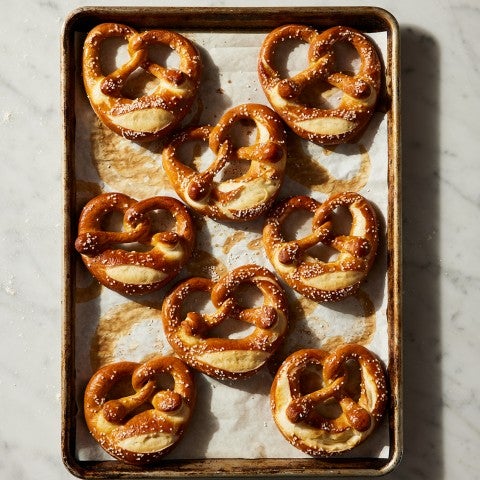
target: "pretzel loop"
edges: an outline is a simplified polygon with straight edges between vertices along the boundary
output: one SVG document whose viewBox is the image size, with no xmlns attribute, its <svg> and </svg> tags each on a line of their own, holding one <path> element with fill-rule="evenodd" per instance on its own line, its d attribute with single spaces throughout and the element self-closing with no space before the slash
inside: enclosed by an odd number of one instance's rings
<svg viewBox="0 0 480 480">
<path fill-rule="evenodd" d="M 169 197 L 153 197 L 138 202 L 124 194 L 116 193 L 104 193 L 91 200 L 84 208 L 80 216 L 78 234 L 75 245 L 85 264 L 94 277 L 107 287 L 120 293 L 133 294 L 144 294 L 161 288 L 177 274 L 191 255 L 195 240 L 193 222 L 185 206 L 176 199 Z M 150 214 L 158 210 L 163 210 L 172 215 L 175 223 L 174 231 L 157 231 L 152 225 Z M 106 231 L 103 224 L 112 212 L 119 212 L 123 214 L 123 231 Z"/>
<path fill-rule="evenodd" d="M 172 185 L 179 196 L 190 206 L 200 213 L 217 220 L 242 221 L 256 218 L 265 212 L 276 198 L 284 176 L 286 153 L 284 132 L 280 119 L 269 107 L 255 104 L 244 104 L 231 109 L 225 113 L 215 126 L 206 126 L 187 130 L 177 135 L 163 151 L 163 165 Z M 183 162 L 178 153 L 183 145 L 192 142 L 208 143 L 210 151 L 214 156 L 213 162 L 201 172 Z M 255 125 L 257 136 L 253 144 L 237 146 L 231 135 L 232 128 L 244 120 L 252 120 Z M 222 181 L 222 176 L 227 166 L 235 169 L 237 161 L 246 161 L 250 162 L 247 172 Z"/>
<path fill-rule="evenodd" d="M 315 301 L 335 301 L 355 293 L 373 265 L 378 243 L 378 226 L 375 211 L 365 198 L 354 192 L 346 192 L 331 197 L 321 204 L 308 197 L 299 196 L 288 199 L 278 205 L 269 216 L 263 229 L 263 241 L 267 256 L 277 272 L 290 286 L 303 295 Z M 286 242 L 282 229 L 291 213 L 303 209 L 315 214 L 312 221 L 312 233 L 302 238 Z M 333 212 L 340 207 L 347 207 L 352 217 L 349 235 L 339 235 L 335 233 L 332 223 Z M 339 251 L 335 258 L 325 261 L 311 254 L 310 249 L 318 244 L 323 244 Z"/>
<path fill-rule="evenodd" d="M 366 126 L 374 112 L 380 90 L 381 76 L 381 65 L 375 47 L 364 35 L 354 29 L 340 26 L 331 28 L 321 33 L 310 27 L 302 25 L 286 25 L 273 30 L 264 40 L 259 57 L 258 68 L 260 83 L 271 105 L 293 131 L 301 137 L 323 145 L 333 145 L 354 140 Z M 309 44 L 307 57 L 309 66 L 289 78 L 282 78 L 275 65 L 274 58 L 279 45 L 287 39 L 296 39 Z M 361 65 L 355 73 L 339 71 L 336 48 L 339 43 L 349 43 L 357 52 Z M 341 97 L 337 106 L 321 107 L 317 101 L 306 100 L 307 97 L 313 98 L 323 95 L 318 85 L 334 87 L 339 91 Z"/>
<path fill-rule="evenodd" d="M 195 400 L 195 390 L 192 376 L 185 364 L 180 359 L 173 357 L 156 357 L 142 364 L 133 362 L 120 362 L 107 365 L 98 370 L 91 378 L 86 388 L 84 398 L 84 412 L 87 425 L 93 437 L 109 454 L 128 463 L 139 465 L 147 465 L 157 461 L 174 447 L 181 437 L 189 421 Z M 131 387 L 124 396 L 119 396 L 118 391 L 130 379 Z M 164 374 L 169 376 L 174 385 L 163 386 L 162 380 Z"/>
<path fill-rule="evenodd" d="M 381 363 L 373 353 L 361 345 L 346 344 L 329 353 L 321 350 L 309 349 L 300 350 L 292 354 L 283 362 L 274 379 L 271 390 L 271 406 L 276 424 L 288 441 L 301 450 L 312 455 L 325 455 L 348 450 L 365 440 L 381 419 L 386 406 L 387 396 L 386 378 Z M 351 362 L 356 361 L 356 368 Z M 358 374 L 354 373 L 357 368 Z"/>
<path fill-rule="evenodd" d="M 92 108 L 105 125 L 118 134 L 130 140 L 149 141 L 165 135 L 178 125 L 190 109 L 199 87 L 201 68 L 201 62 L 198 53 L 192 43 L 180 34 L 164 30 L 151 30 L 140 33 L 127 25 L 112 23 L 104 23 L 97 26 L 90 31 L 84 43 L 83 56 L 83 76 L 85 89 Z M 100 58 L 100 49 L 105 39 L 118 37 L 125 39 L 128 43 L 129 60 L 107 75 L 103 74 Z M 125 86 L 131 75 L 140 68 L 148 72 L 156 79 L 153 91 L 133 99 L 125 93 Z M 180 64 L 177 69 L 166 68 L 153 62 L 148 55 L 148 48 L 158 44 L 166 45 L 179 54 Z"/>
<path fill-rule="evenodd" d="M 216 283 L 208 279 L 199 277 L 189 279 L 179 285 L 165 298 L 162 308 L 162 313 L 165 332 L 168 340 L 175 352 L 191 366 L 213 377 L 221 379 L 237 379 L 252 375 L 262 367 L 283 339 L 287 326 L 288 308 L 285 295 L 275 278 L 267 269 L 254 265 L 247 265 L 236 269 Z M 226 338 L 212 334 L 212 330 L 228 319 L 252 324 L 253 330 L 241 338 Z M 215 312 L 209 314 L 192 311 L 182 315 L 182 307 L 189 296 L 196 292 L 208 293 Z M 263 304 L 257 307 L 243 308 L 235 297 L 235 292 L 244 284 L 255 286 L 263 296 Z"/>
</svg>

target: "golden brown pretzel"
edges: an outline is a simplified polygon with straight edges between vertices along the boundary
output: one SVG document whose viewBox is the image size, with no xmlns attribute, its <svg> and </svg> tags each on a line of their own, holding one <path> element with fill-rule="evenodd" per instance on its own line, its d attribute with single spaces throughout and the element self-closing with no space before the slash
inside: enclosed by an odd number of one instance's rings
<svg viewBox="0 0 480 480">
<path fill-rule="evenodd" d="M 364 35 L 354 29 L 341 26 L 331 28 L 321 33 L 310 27 L 302 25 L 285 25 L 274 30 L 267 35 L 261 47 L 258 64 L 259 78 L 263 89 L 271 105 L 296 134 L 301 137 L 323 145 L 343 143 L 352 140 L 362 131 L 369 121 L 374 111 L 381 83 L 381 65 L 375 47 Z M 292 38 L 309 44 L 308 57 L 308 67 L 290 78 L 282 78 L 275 65 L 274 59 L 276 50 L 281 42 Z M 342 95 L 338 105 L 332 108 L 321 108 L 304 99 L 305 92 L 320 81 L 340 90 Z M 346 41 L 355 48 L 362 63 L 357 73 L 340 72 L 335 60 L 335 44 Z"/>
<path fill-rule="evenodd" d="M 188 130 L 178 135 L 163 151 L 163 166 L 177 194 L 190 206 L 201 213 L 217 220 L 225 220 L 240 221 L 253 219 L 264 213 L 274 201 L 283 180 L 286 160 L 285 134 L 281 121 L 272 109 L 259 104 L 244 104 L 233 108 L 226 112 L 214 127 L 207 126 Z M 180 160 L 177 152 L 183 144 L 193 141 L 207 142 L 215 157 L 214 162 L 205 170 L 200 173 Z M 257 139 L 253 145 L 236 147 L 229 134 L 233 126 L 243 120 L 254 120 L 257 130 Z M 225 165 L 237 161 L 250 161 L 249 171 L 237 177 L 223 181 L 216 178 Z"/>
<path fill-rule="evenodd" d="M 109 364 L 101 368 L 91 378 L 84 393 L 84 413 L 87 425 L 93 437 L 109 454 L 125 462 L 138 465 L 145 465 L 155 463 L 175 446 L 181 437 L 190 419 L 195 400 L 195 390 L 193 377 L 183 361 L 175 357 L 156 357 L 142 364 L 133 362 L 121 362 Z M 125 394 L 120 394 L 118 390 L 120 386 L 129 387 Z M 165 373 L 173 382 L 173 386 L 166 384 Z"/>
<path fill-rule="evenodd" d="M 355 292 L 372 267 L 376 253 L 378 242 L 378 228 L 375 211 L 368 201 L 356 192 L 345 192 L 331 197 L 321 204 L 312 198 L 305 196 L 296 196 L 281 202 L 270 214 L 263 229 L 263 243 L 267 256 L 277 272 L 288 284 L 298 292 L 315 301 L 335 301 Z M 286 241 L 282 229 L 289 215 L 296 210 L 304 210 L 314 214 L 312 224 L 312 233 L 303 238 Z M 348 207 L 352 217 L 349 235 L 336 235 L 330 220 L 334 210 L 342 206 Z M 309 249 L 321 243 L 339 251 L 338 257 L 329 261 L 323 261 L 310 255 Z"/>
<path fill-rule="evenodd" d="M 83 76 L 86 92 L 93 109 L 100 119 L 112 130 L 130 140 L 148 141 L 167 134 L 179 124 L 191 107 L 199 87 L 201 71 L 201 59 L 193 44 L 185 37 L 177 33 L 165 30 L 148 30 L 140 34 L 129 26 L 113 23 L 103 23 L 92 29 L 85 40 L 83 52 Z M 100 58 L 100 48 L 106 38 L 120 37 L 127 41 L 130 60 L 109 74 L 103 74 Z M 124 93 L 124 87 L 130 75 L 140 67 L 158 79 L 154 91 L 134 99 L 128 98 Z M 148 56 L 148 46 L 159 44 L 166 45 L 177 52 L 180 58 L 180 63 L 178 69 L 166 68 L 151 61 Z"/>
<path fill-rule="evenodd" d="M 252 375 L 262 367 L 281 342 L 286 331 L 288 318 L 288 307 L 284 292 L 273 274 L 266 269 L 255 265 L 245 265 L 234 270 L 215 283 L 208 279 L 200 277 L 191 278 L 180 284 L 165 298 L 162 309 L 164 328 L 168 340 L 176 353 L 192 367 L 218 379 L 236 379 Z M 209 332 L 228 318 L 251 324 L 254 330 L 243 338 L 221 338 L 209 336 Z M 211 301 L 216 310 L 211 314 L 204 314 L 192 311 L 183 316 L 182 305 L 188 296 L 196 292 L 205 292 L 210 294 Z M 243 308 L 235 298 L 236 290 L 243 285 L 253 285 L 263 294 L 263 303 L 260 307 Z"/>
<path fill-rule="evenodd" d="M 127 195 L 116 193 L 103 193 L 89 201 L 82 210 L 79 221 L 78 234 L 75 245 L 89 271 L 106 287 L 124 294 L 144 294 L 161 288 L 177 274 L 191 255 L 194 245 L 195 235 L 193 222 L 187 209 L 181 202 L 171 197 L 153 197 L 138 202 Z M 157 210 L 165 210 L 172 215 L 176 223 L 175 231 L 157 231 L 153 228 L 150 214 Z M 103 223 L 112 212 L 120 212 L 123 216 L 123 231 L 105 231 Z"/>
<path fill-rule="evenodd" d="M 381 362 L 375 355 L 363 346 L 354 344 L 347 344 L 336 348 L 332 353 L 314 349 L 304 349 L 291 354 L 282 364 L 275 376 L 271 389 L 271 408 L 274 419 L 280 431 L 289 442 L 297 448 L 311 455 L 326 455 L 349 450 L 367 438 L 379 422 L 385 410 L 388 394 L 386 379 Z"/>
</svg>

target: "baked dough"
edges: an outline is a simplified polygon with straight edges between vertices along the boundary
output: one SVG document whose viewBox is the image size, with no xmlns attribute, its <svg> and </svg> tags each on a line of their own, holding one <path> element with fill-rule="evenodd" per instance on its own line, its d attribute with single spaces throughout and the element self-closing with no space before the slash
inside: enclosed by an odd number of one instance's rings
<svg viewBox="0 0 480 480">
<path fill-rule="evenodd" d="M 177 444 L 188 424 L 194 407 L 195 397 L 194 379 L 185 363 L 176 357 L 156 357 L 144 363 L 126 362 L 113 363 L 100 368 L 91 378 L 84 393 L 84 414 L 87 425 L 92 435 L 105 451 L 122 461 L 137 465 L 148 465 L 157 462 Z M 120 395 L 117 390 L 127 381 L 132 384 L 125 394 Z M 174 384 L 163 384 L 166 374 Z"/>
<path fill-rule="evenodd" d="M 86 266 L 95 278 L 106 287 L 124 294 L 145 294 L 159 289 L 176 276 L 190 257 L 194 248 L 195 236 L 193 221 L 187 209 L 180 201 L 170 197 L 154 197 L 137 201 L 126 195 L 119 193 L 103 193 L 90 200 L 83 209 L 79 220 L 78 235 L 75 242 L 75 248 L 81 255 Z M 175 225 L 174 231 L 157 231 L 152 224 L 149 214 L 156 210 L 167 210 L 173 217 Z M 120 212 L 123 216 L 123 231 L 106 231 L 103 222 L 112 212 Z"/>
<path fill-rule="evenodd" d="M 282 341 L 287 329 L 288 315 L 288 306 L 284 292 L 271 272 L 264 268 L 256 265 L 245 265 L 234 270 L 215 283 L 208 278 L 194 277 L 181 283 L 165 298 L 162 309 L 164 328 L 167 339 L 176 353 L 192 367 L 218 379 L 230 379 L 234 380 L 252 375 L 262 367 Z M 212 335 L 212 331 L 227 319 L 244 322 L 253 326 L 253 330 L 244 338 L 225 338 Z M 194 292 L 203 292 L 209 294 L 215 311 L 211 314 L 201 313 L 197 311 L 181 312 L 186 300 Z M 257 307 L 243 308 L 235 297 L 236 290 L 245 285 L 255 286 L 263 297 L 263 304 Z"/>
<path fill-rule="evenodd" d="M 149 141 L 164 136 L 175 128 L 190 110 L 199 88 L 202 65 L 200 57 L 194 45 L 185 37 L 175 32 L 164 30 L 148 30 L 140 33 L 126 25 L 114 23 L 103 23 L 93 28 L 88 34 L 84 43 L 83 56 L 83 77 L 85 89 L 92 108 L 105 125 L 118 134 L 130 140 L 141 141 Z M 102 69 L 100 51 L 103 42 L 110 38 L 123 38 L 128 42 L 129 60 L 109 74 L 105 74 Z M 155 88 L 152 92 L 136 98 L 129 98 L 124 91 L 128 78 L 140 67 L 157 79 Z M 148 47 L 157 44 L 165 45 L 176 51 L 180 58 L 179 67 L 175 69 L 163 67 L 152 61 L 148 55 Z"/>
<path fill-rule="evenodd" d="M 259 54 L 258 69 L 260 83 L 272 107 L 283 119 L 292 130 L 302 138 L 324 145 L 333 145 L 350 141 L 358 137 L 369 121 L 374 112 L 380 90 L 381 78 L 381 64 L 376 49 L 373 44 L 366 36 L 354 29 L 341 26 L 337 26 L 321 32 L 309 26 L 292 24 L 276 28 L 265 37 Z M 275 54 L 280 45 L 287 39 L 296 39 L 309 44 L 308 57 L 308 67 L 290 78 L 282 78 L 278 67 L 275 63 Z M 338 70 L 335 47 L 344 41 L 355 48 L 361 62 L 359 70 L 354 73 Z M 321 108 L 316 101 L 306 100 L 306 91 L 318 88 L 319 83 L 337 89 L 341 94 L 338 104 L 330 108 Z"/>
<path fill-rule="evenodd" d="M 183 201 L 202 215 L 206 215 L 216 220 L 229 221 L 243 221 L 255 219 L 264 213 L 272 204 L 278 193 L 283 181 L 286 162 L 285 134 L 281 120 L 270 108 L 259 104 L 244 104 L 233 108 L 226 112 L 214 127 L 208 126 L 190 129 L 177 135 L 163 151 L 163 165 L 173 187 Z M 184 144 L 195 141 L 208 144 L 215 160 L 201 173 L 182 161 L 179 151 Z M 254 144 L 237 147 L 229 134 L 234 126 L 245 120 L 253 120 L 258 134 Z M 220 174 L 225 167 L 240 162 L 249 162 L 248 170 L 241 175 L 223 181 Z"/>
<path fill-rule="evenodd" d="M 384 412 L 388 397 L 386 379 L 382 364 L 376 356 L 365 347 L 355 344 L 345 344 L 329 353 L 323 350 L 311 349 L 303 349 L 293 353 L 284 361 L 275 376 L 271 389 L 271 407 L 274 420 L 281 433 L 295 447 L 311 455 L 329 455 L 349 450 L 365 440 L 377 426 Z"/>
<path fill-rule="evenodd" d="M 375 258 L 378 242 L 378 226 L 375 211 L 369 202 L 360 194 L 353 192 L 346 192 L 329 197 L 323 204 L 308 196 L 296 196 L 279 203 L 268 216 L 263 231 L 263 243 L 267 256 L 278 274 L 295 290 L 310 299 L 325 302 L 339 300 L 356 292 L 372 267 Z M 287 241 L 284 236 L 283 228 L 292 212 L 301 210 L 309 212 L 313 215 L 311 233 L 303 238 Z M 350 230 L 347 235 L 337 235 L 330 220 L 336 208 L 346 206 L 352 215 Z M 323 244 L 338 251 L 338 256 L 332 260 L 324 261 L 311 255 L 309 250 L 319 244 Z"/>
</svg>

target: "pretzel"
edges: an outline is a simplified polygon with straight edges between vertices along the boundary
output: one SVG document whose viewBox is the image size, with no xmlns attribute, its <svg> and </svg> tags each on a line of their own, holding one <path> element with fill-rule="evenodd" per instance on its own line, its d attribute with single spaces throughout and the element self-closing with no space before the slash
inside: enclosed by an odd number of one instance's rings
<svg viewBox="0 0 480 480">
<path fill-rule="evenodd" d="M 140 33 L 127 25 L 112 23 L 102 23 L 91 30 L 85 39 L 83 53 L 83 76 L 85 89 L 92 107 L 99 118 L 112 130 L 130 140 L 141 141 L 149 141 L 165 135 L 178 125 L 190 109 L 199 87 L 201 71 L 201 59 L 193 44 L 185 37 L 177 33 L 165 30 L 150 30 Z M 102 69 L 100 58 L 101 45 L 107 38 L 123 37 L 128 43 L 129 60 L 111 73 L 105 75 Z M 124 88 L 128 79 L 138 68 L 142 68 L 158 79 L 152 92 L 131 100 L 125 93 Z M 177 52 L 180 58 L 180 63 L 177 69 L 167 68 L 153 62 L 148 56 L 148 48 L 154 45 L 165 45 Z"/>
<path fill-rule="evenodd" d="M 234 380 L 252 375 L 262 367 L 283 339 L 287 328 L 288 310 L 287 301 L 284 293 L 273 274 L 266 269 L 255 265 L 246 265 L 237 268 L 215 283 L 209 279 L 200 277 L 193 277 L 180 284 L 165 298 L 162 309 L 164 329 L 167 339 L 177 354 L 190 366 L 214 378 Z M 226 338 L 209 336 L 210 331 L 218 326 L 228 318 L 253 325 L 253 331 L 243 338 Z M 205 292 L 210 294 L 211 301 L 216 310 L 211 314 L 204 314 L 192 311 L 182 315 L 182 303 L 194 292 Z M 248 284 L 253 285 L 263 294 L 263 305 L 253 308 L 242 308 L 234 296 L 239 286 Z"/>
<path fill-rule="evenodd" d="M 106 452 L 119 460 L 136 465 L 148 465 L 156 462 L 177 444 L 190 420 L 195 401 L 195 389 L 192 375 L 183 361 L 175 357 L 156 357 L 142 364 L 128 361 L 109 364 L 101 368 L 91 377 L 84 394 L 84 414 L 89 431 Z M 127 381 L 131 381 L 131 387 L 124 396 L 118 391 Z M 165 375 L 173 381 L 173 386 L 161 386 L 166 382 Z"/>
<path fill-rule="evenodd" d="M 331 353 L 316 349 L 303 349 L 293 353 L 284 361 L 275 376 L 271 388 L 270 401 L 273 418 L 281 433 L 293 446 L 310 455 L 329 455 L 350 450 L 368 437 L 381 420 L 388 398 L 386 379 L 381 362 L 375 355 L 363 346 L 355 344 L 347 344 L 337 348 Z"/>
<path fill-rule="evenodd" d="M 314 199 L 306 196 L 297 196 L 283 201 L 270 213 L 263 230 L 263 243 L 267 256 L 278 274 L 297 292 L 313 300 L 325 302 L 338 300 L 356 292 L 372 267 L 375 258 L 378 242 L 378 228 L 375 211 L 368 201 L 356 192 L 344 192 L 331 197 L 321 204 Z M 282 229 L 291 212 L 303 210 L 313 214 L 312 233 L 303 238 L 286 241 Z M 342 206 L 348 207 L 352 217 L 349 235 L 335 235 L 331 219 L 335 209 Z M 338 251 L 338 257 L 329 261 L 323 261 L 310 255 L 309 250 L 318 244 L 324 244 Z"/>
<path fill-rule="evenodd" d="M 170 197 L 154 197 L 137 202 L 129 196 L 119 193 L 103 193 L 89 201 L 83 209 L 79 220 L 78 235 L 75 242 L 75 248 L 80 253 L 85 264 L 94 277 L 106 287 L 123 294 L 144 294 L 161 288 L 177 274 L 190 257 L 194 246 L 195 236 L 193 222 L 185 206 L 179 201 Z M 156 210 L 165 210 L 172 215 L 176 223 L 175 231 L 157 231 L 153 228 L 150 213 Z M 123 213 L 123 231 L 105 231 L 103 221 L 113 212 Z"/>
<path fill-rule="evenodd" d="M 381 80 L 381 65 L 375 47 L 364 35 L 354 29 L 341 26 L 331 28 L 321 33 L 310 27 L 302 25 L 285 25 L 274 30 L 267 35 L 260 50 L 258 65 L 259 80 L 271 105 L 293 131 L 302 138 L 324 145 L 333 145 L 354 140 L 365 127 L 373 114 L 379 93 Z M 274 58 L 279 44 L 288 39 L 296 39 L 309 44 L 307 68 L 289 78 L 282 78 L 275 65 Z M 358 72 L 354 73 L 340 71 L 336 64 L 336 53 L 334 47 L 341 42 L 346 42 L 354 47 L 360 57 L 361 65 Z M 315 90 L 319 83 L 326 84 L 339 90 L 341 96 L 338 106 L 331 108 L 321 108 L 316 101 L 311 102 L 306 99 L 306 94 Z"/>
<path fill-rule="evenodd" d="M 243 104 L 226 111 L 215 127 L 207 126 L 190 129 L 179 134 L 163 151 L 163 166 L 177 194 L 191 207 L 200 213 L 217 220 L 238 221 L 250 220 L 258 217 L 270 207 L 277 195 L 283 179 L 286 161 L 285 133 L 280 118 L 269 108 L 259 104 Z M 183 144 L 194 141 L 207 143 L 215 156 L 213 163 L 204 171 L 200 172 L 183 163 L 179 158 L 178 151 Z M 243 120 L 254 120 L 257 131 L 257 138 L 254 144 L 236 147 L 230 135 L 232 128 Z M 226 165 L 243 161 L 250 162 L 249 168 L 243 175 L 223 181 L 217 178 Z"/>
</svg>

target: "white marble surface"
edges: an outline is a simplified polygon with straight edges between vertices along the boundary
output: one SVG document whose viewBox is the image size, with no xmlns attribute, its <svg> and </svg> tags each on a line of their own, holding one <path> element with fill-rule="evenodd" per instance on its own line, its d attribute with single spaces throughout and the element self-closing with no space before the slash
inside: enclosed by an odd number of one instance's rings
<svg viewBox="0 0 480 480">
<path fill-rule="evenodd" d="M 480 5 L 476 0 L 379 0 L 375 4 L 391 11 L 400 22 L 402 39 L 404 252 L 404 458 L 397 469 L 386 477 L 392 480 L 480 478 L 478 455 L 480 445 L 479 376 L 476 367 L 480 338 L 477 317 L 480 260 L 479 223 L 480 210 L 478 141 L 480 124 L 477 118 L 480 107 L 480 45 L 479 41 Z M 72 479 L 62 464 L 60 448 L 60 394 L 62 219 L 62 140 L 59 78 L 60 29 L 67 12 L 90 2 L 50 0 L 3 1 L 0 84 L 0 147 L 5 181 L 0 190 L 2 213 L 0 219 L 0 338 L 1 425 L 0 430 L 0 479 Z M 191 1 L 132 1 L 103 1 L 103 5 L 191 5 Z M 278 0 L 264 5 L 320 5 L 309 1 L 287 2 Z M 322 5 L 355 5 L 355 2 L 323 0 Z M 257 1 L 224 2 L 229 5 L 255 5 Z M 194 5 L 211 6 L 223 3 L 205 1 Z"/>
</svg>

